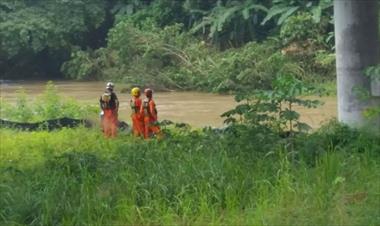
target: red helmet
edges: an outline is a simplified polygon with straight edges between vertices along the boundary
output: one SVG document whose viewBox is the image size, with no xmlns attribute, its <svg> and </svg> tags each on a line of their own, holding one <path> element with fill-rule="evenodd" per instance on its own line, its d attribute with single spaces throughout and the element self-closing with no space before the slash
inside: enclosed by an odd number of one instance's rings
<svg viewBox="0 0 380 226">
<path fill-rule="evenodd" d="M 148 88 L 144 90 L 144 92 L 146 96 L 146 97 L 151 98 L 153 93 L 153 90 L 149 88 Z"/>
</svg>

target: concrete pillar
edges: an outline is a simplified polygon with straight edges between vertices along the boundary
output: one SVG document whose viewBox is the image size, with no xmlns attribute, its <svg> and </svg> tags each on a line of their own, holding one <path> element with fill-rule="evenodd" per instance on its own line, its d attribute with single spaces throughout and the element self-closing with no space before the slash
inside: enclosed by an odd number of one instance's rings
<svg viewBox="0 0 380 226">
<path fill-rule="evenodd" d="M 338 119 L 342 122 L 354 127 L 369 124 L 380 129 L 380 117 L 373 118 L 370 122 L 363 116 L 362 112 L 369 107 L 380 106 L 380 97 L 372 96 L 367 100 L 363 100 L 352 90 L 365 90 L 369 92 L 373 91 L 379 88 L 379 84 L 372 83 L 372 88 L 370 79 L 363 74 L 363 70 L 369 66 L 380 63 L 380 50 L 378 8 L 379 7 L 378 0 L 334 0 L 334 7 L 335 30 L 336 52 L 337 77 L 338 101 Z"/>
</svg>

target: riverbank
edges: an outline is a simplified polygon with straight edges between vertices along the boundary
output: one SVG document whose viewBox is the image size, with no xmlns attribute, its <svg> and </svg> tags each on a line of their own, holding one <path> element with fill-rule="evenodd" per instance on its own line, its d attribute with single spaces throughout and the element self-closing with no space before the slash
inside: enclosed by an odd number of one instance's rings
<svg viewBox="0 0 380 226">
<path fill-rule="evenodd" d="M 361 131 L 352 130 L 337 124 L 331 124 L 309 135 L 297 137 L 292 146 L 287 145 L 289 140 L 268 135 L 262 136 L 260 131 L 238 129 L 222 135 L 210 131 L 166 130 L 166 139 L 146 141 L 123 135 L 115 139 L 104 139 L 98 130 L 80 128 L 55 131 L 23 132 L 1 129 L 0 162 L 0 217 L 0 224 L 12 224 L 119 225 L 203 225 L 207 224 L 224 225 L 377 225 L 379 221 L 377 212 L 380 169 L 380 137 Z"/>
</svg>

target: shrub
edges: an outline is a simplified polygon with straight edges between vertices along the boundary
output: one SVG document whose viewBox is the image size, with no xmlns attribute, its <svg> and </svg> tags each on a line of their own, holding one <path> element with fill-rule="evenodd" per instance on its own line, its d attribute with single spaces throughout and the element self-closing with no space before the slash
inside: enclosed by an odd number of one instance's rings
<svg viewBox="0 0 380 226">
<path fill-rule="evenodd" d="M 24 90 L 20 90 L 17 98 L 16 105 L 14 106 L 2 100 L 0 109 L 1 113 L 1 117 L 6 119 L 20 121 L 20 122 L 37 121 L 59 118 L 64 117 L 77 118 L 81 118 L 94 117 L 99 109 L 95 106 L 92 106 L 80 103 L 72 99 L 64 99 L 58 95 L 56 88 L 52 82 L 48 82 L 46 86 L 43 94 L 37 97 L 37 100 L 33 102 L 29 102 L 26 97 L 26 94 Z"/>
<path fill-rule="evenodd" d="M 114 52 L 104 48 L 100 48 L 96 50 L 87 49 L 89 50 L 74 50 L 71 54 L 70 60 L 66 62 L 62 65 L 61 70 L 66 76 L 66 77 L 79 80 L 94 80 L 105 79 L 111 77 L 117 76 L 117 73 L 109 73 L 108 69 L 114 66 L 116 59 Z"/>
<path fill-rule="evenodd" d="M 221 115 L 228 118 L 224 122 L 231 123 L 238 123 L 249 124 L 257 127 L 257 126 L 274 131 L 278 133 L 289 131 L 291 136 L 295 131 L 302 132 L 307 131 L 311 128 L 306 124 L 299 121 L 300 114 L 294 110 L 296 105 L 308 108 L 316 107 L 321 104 L 318 100 L 310 100 L 300 98 L 304 95 L 309 95 L 317 93 L 319 91 L 314 87 L 306 84 L 290 75 L 280 75 L 272 82 L 272 90 L 258 90 L 247 92 L 242 92 L 237 95 L 235 99 L 239 102 L 243 102 L 235 107 L 235 108 Z"/>
<path fill-rule="evenodd" d="M 328 78 L 334 72 L 334 55 L 322 49 L 312 42 L 304 47 L 296 43 L 287 47 L 281 52 L 282 43 L 274 38 L 260 43 L 250 42 L 239 48 L 233 48 L 222 51 L 218 50 L 210 44 L 195 38 L 183 30 L 183 24 L 176 24 L 160 28 L 151 20 L 147 19 L 137 25 L 127 18 L 118 22 L 109 32 L 107 48 L 94 51 L 79 51 L 74 53 L 71 60 L 64 65 L 63 69 L 67 75 L 81 79 L 110 78 L 130 84 L 153 87 L 157 89 L 201 90 L 215 92 L 235 92 L 243 89 L 270 88 L 271 82 L 279 73 L 286 74 L 292 74 L 303 80 L 317 80 L 321 77 Z M 299 54 L 286 54 L 292 50 L 306 49 Z M 325 60 L 325 56 L 329 56 L 329 60 Z"/>
<path fill-rule="evenodd" d="M 33 117 L 33 112 L 32 108 L 29 103 L 27 99 L 27 96 L 25 90 L 21 89 L 22 90 L 18 90 L 17 93 L 16 105 L 14 109 L 13 115 L 17 121 L 28 121 L 32 119 Z"/>
</svg>

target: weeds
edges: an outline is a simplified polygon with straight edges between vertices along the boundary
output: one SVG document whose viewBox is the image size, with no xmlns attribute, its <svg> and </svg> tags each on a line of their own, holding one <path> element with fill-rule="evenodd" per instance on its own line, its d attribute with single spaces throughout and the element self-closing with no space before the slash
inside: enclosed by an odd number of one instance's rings
<svg viewBox="0 0 380 226">
<path fill-rule="evenodd" d="M 75 118 L 92 118 L 96 117 L 98 111 L 98 107 L 86 104 L 81 104 L 72 99 L 65 99 L 58 95 L 58 92 L 55 86 L 52 82 L 48 82 L 42 95 L 38 96 L 35 100 L 31 101 L 27 99 L 27 94 L 24 89 L 18 90 L 17 100 L 15 105 L 10 104 L 1 98 L 0 107 L 0 115 L 2 119 L 14 120 L 20 122 L 32 122 L 66 117 Z"/>
<path fill-rule="evenodd" d="M 290 160 L 282 139 L 278 137 L 261 137 L 257 131 L 242 127 L 233 128 L 219 135 L 213 131 L 167 130 L 167 140 L 147 142 L 123 135 L 113 140 L 104 140 L 98 131 L 81 128 L 47 132 L 43 131 L 29 133 L 0 129 L 1 144 L 0 173 L 0 224 L 55 225 L 59 224 L 72 225 L 186 224 L 197 225 L 211 224 L 226 225 L 236 224 L 263 225 L 375 225 L 379 223 L 376 207 L 380 204 L 377 196 L 380 172 L 379 157 L 380 149 L 379 136 L 332 123 L 307 137 L 297 136 L 294 149 L 299 153 L 296 163 Z"/>
<path fill-rule="evenodd" d="M 378 197 L 380 170 L 380 135 L 347 127 L 336 122 L 331 122 L 313 133 L 298 133 L 288 137 L 279 132 L 286 130 L 290 120 L 299 123 L 297 113 L 289 107 L 295 103 L 305 106 L 315 106 L 315 102 L 296 98 L 301 94 L 310 90 L 299 81 L 285 77 L 276 81 L 275 90 L 262 93 L 261 109 L 264 117 L 272 117 L 267 112 L 268 107 L 280 116 L 272 121 L 282 120 L 280 129 L 262 124 L 263 120 L 244 111 L 244 117 L 253 123 L 235 123 L 223 129 L 192 130 L 187 127 L 164 127 L 165 139 L 147 141 L 122 134 L 116 139 L 105 139 L 99 130 L 82 128 L 47 131 L 28 132 L 0 129 L 0 224 L 10 225 L 209 225 L 376 225 L 380 223 L 376 209 L 380 204 Z M 57 113 L 79 111 L 74 103 L 70 109 L 58 96 L 52 84 L 48 84 L 44 95 L 36 105 L 29 105 L 21 92 L 17 106 L 11 112 L 21 121 L 32 117 L 24 113 L 25 109 L 32 109 L 44 117 L 55 117 Z M 281 106 L 283 102 L 289 103 L 284 110 Z M 284 111 L 288 113 L 297 117 L 286 117 Z M 237 108 L 230 113 L 236 113 Z"/>
</svg>

